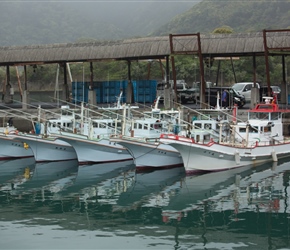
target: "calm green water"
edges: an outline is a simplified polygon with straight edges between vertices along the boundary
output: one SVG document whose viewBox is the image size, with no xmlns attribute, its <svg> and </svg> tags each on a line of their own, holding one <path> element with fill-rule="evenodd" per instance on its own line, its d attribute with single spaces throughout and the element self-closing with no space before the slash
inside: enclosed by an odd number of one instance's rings
<svg viewBox="0 0 290 250">
<path fill-rule="evenodd" d="M 41 164 L 36 164 L 31 160 L 0 161 L 0 249 L 224 249 L 290 249 L 289 183 L 290 169 L 289 159 L 273 165 L 250 166 L 230 171 L 193 176 L 185 176 L 183 169 L 162 170 L 148 173 L 136 173 L 134 165 L 119 164 L 106 164 L 79 166 L 76 161 Z"/>
</svg>

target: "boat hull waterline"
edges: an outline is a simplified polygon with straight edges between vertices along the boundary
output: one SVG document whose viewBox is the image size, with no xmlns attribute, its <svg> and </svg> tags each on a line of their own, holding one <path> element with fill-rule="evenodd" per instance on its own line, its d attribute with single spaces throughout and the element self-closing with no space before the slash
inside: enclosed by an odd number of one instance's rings
<svg viewBox="0 0 290 250">
<path fill-rule="evenodd" d="M 157 144 L 131 140 L 127 140 L 123 138 L 121 139 L 114 139 L 114 141 L 123 146 L 128 150 L 133 157 L 137 172 L 138 171 L 143 171 L 155 169 L 162 169 L 179 167 L 183 167 L 183 161 L 180 153 L 170 146 L 168 145 L 157 143 Z"/>
<path fill-rule="evenodd" d="M 61 136 L 61 134 L 58 138 L 70 144 L 74 149 L 77 155 L 78 161 L 80 165 L 88 164 L 117 162 L 121 162 L 132 161 L 132 157 L 126 149 L 120 145 L 116 144 L 105 139 L 97 141 L 93 140 L 77 138 L 66 136 Z"/>
<path fill-rule="evenodd" d="M 227 145 L 211 142 L 207 144 L 201 144 L 176 140 L 168 138 L 163 138 L 161 141 L 172 146 L 181 153 L 186 172 L 189 173 L 199 171 L 220 171 L 239 167 L 251 164 L 273 161 L 277 161 L 278 158 L 290 157 L 290 143 L 261 146 L 257 145 L 253 147 L 235 147 L 231 145 Z"/>
<path fill-rule="evenodd" d="M 37 163 L 43 162 L 64 161 L 73 160 L 77 159 L 77 156 L 75 151 L 73 147 L 69 144 L 68 143 L 58 139 L 44 139 L 40 137 L 34 136 L 36 137 L 30 136 L 23 136 L 19 135 L 14 138 L 25 143 L 27 143 L 33 152 L 35 159 Z"/>
</svg>

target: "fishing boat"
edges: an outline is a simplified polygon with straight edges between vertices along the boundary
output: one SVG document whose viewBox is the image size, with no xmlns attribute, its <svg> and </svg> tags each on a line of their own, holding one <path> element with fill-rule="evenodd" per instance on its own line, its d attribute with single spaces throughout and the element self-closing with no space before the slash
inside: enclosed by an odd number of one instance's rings
<svg viewBox="0 0 290 250">
<path fill-rule="evenodd" d="M 158 105 L 160 97 L 158 97 L 154 107 L 149 111 L 144 112 L 143 118 L 134 118 L 126 123 L 130 125 L 120 134 L 111 136 L 110 140 L 113 142 L 123 146 L 128 150 L 133 158 L 137 171 L 152 170 L 157 169 L 168 168 L 183 167 L 183 162 L 180 153 L 175 149 L 169 145 L 161 144 L 159 142 L 160 135 L 169 131 L 176 133 L 178 133 L 180 121 L 181 121 L 181 110 L 162 110 L 158 108 Z"/>
<path fill-rule="evenodd" d="M 45 119 L 41 118 L 42 114 L 41 115 L 42 111 L 40 107 L 38 107 L 38 117 L 37 121 L 33 123 L 34 130 L 30 133 L 17 133 L 9 136 L 13 138 L 14 143 L 18 142 L 21 143 L 31 150 L 35 159 L 36 163 L 45 162 L 68 161 L 77 159 L 76 153 L 73 147 L 68 143 L 53 136 L 53 134 L 57 134 L 62 131 L 73 132 L 80 128 L 80 120 L 81 118 L 80 109 L 74 109 L 69 107 L 69 105 L 62 105 L 60 111 L 60 115 L 54 114 L 60 116 L 56 118 Z"/>
<path fill-rule="evenodd" d="M 26 145 L 32 150 L 34 158 L 37 163 L 44 162 L 65 161 L 76 160 L 77 156 L 75 150 L 70 144 L 66 142 L 51 136 L 47 137 L 43 137 L 43 135 L 18 134 L 14 136 L 14 143 L 21 143 L 22 145 Z"/>
<path fill-rule="evenodd" d="M 205 141 L 220 137 L 218 126 L 217 123 L 229 124 L 230 114 L 228 110 L 218 109 L 208 109 L 201 112 L 195 111 L 197 116 L 193 118 L 191 122 L 184 121 L 182 118 L 183 110 L 162 110 L 158 109 L 158 98 L 155 106 L 151 111 L 144 113 L 148 118 L 144 117 L 143 122 L 148 122 L 148 134 L 141 136 L 128 136 L 120 135 L 110 139 L 127 148 L 133 157 L 136 168 L 139 171 L 167 168 L 183 167 L 184 162 L 179 151 L 170 145 L 164 143 L 160 143 L 160 136 L 163 134 L 172 134 L 180 136 L 188 137 L 189 135 L 199 141 Z M 136 120 L 133 128 L 134 134 L 141 125 L 137 125 L 143 121 Z M 155 125 L 157 121 L 162 122 L 162 125 Z M 224 137 L 227 131 L 225 129 L 222 131 Z"/>
<path fill-rule="evenodd" d="M 101 137 L 99 138 L 90 138 L 84 135 L 70 134 L 65 134 L 61 133 L 63 134 L 57 135 L 58 139 L 67 143 L 72 146 L 76 154 L 78 161 L 80 165 L 101 163 L 118 162 L 128 161 L 129 162 L 133 160 L 127 149 L 122 146 Z"/>
<path fill-rule="evenodd" d="M 128 115 L 130 115 L 131 108 L 138 108 L 137 106 L 121 105 L 119 100 L 116 107 L 102 108 L 102 111 L 106 111 L 110 113 L 103 115 L 99 118 L 88 118 L 85 122 L 81 122 L 81 128 L 79 133 L 72 133 L 61 131 L 60 134 L 54 134 L 55 137 L 71 145 L 74 149 L 76 153 L 78 161 L 80 165 L 101 163 L 124 162 L 128 162 L 132 161 L 132 157 L 129 153 L 127 149 L 120 145 L 110 141 L 109 139 L 112 134 L 120 134 L 122 130 L 129 132 L 126 128 L 122 128 L 122 120 Z M 123 115 L 116 113 L 116 111 L 123 111 Z M 119 99 L 122 97 L 120 93 Z"/>
<path fill-rule="evenodd" d="M 211 139 L 208 142 L 198 141 L 191 137 L 182 136 L 171 134 L 172 135 L 165 134 L 161 135 L 160 142 L 173 147 L 181 153 L 187 174 L 198 171 L 220 171 L 252 164 L 270 161 L 276 161 L 280 158 L 290 156 L 290 140 L 283 136 L 283 130 L 282 115 L 290 112 L 288 109 L 280 109 L 278 104 L 273 101 L 271 97 L 264 97 L 265 101 L 256 105 L 253 109 L 248 110 L 247 115 L 247 122 L 239 122 L 235 121 L 230 124 L 229 130 L 229 136 L 222 136 L 224 127 L 221 122 L 219 127 L 220 133 L 219 139 Z"/>
</svg>

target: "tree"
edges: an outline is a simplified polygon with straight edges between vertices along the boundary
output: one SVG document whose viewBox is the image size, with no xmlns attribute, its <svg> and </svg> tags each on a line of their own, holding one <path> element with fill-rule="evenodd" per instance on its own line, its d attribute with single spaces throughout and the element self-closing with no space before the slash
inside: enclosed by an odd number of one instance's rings
<svg viewBox="0 0 290 250">
<path fill-rule="evenodd" d="M 217 34 L 229 34 L 233 33 L 233 29 L 229 26 L 224 25 L 224 26 L 216 28 L 212 33 Z"/>
</svg>

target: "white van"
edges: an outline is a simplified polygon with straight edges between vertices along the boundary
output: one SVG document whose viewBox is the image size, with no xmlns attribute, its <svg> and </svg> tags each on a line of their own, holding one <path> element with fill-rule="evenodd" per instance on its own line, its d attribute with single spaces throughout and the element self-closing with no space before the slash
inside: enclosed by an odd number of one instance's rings
<svg viewBox="0 0 290 250">
<path fill-rule="evenodd" d="M 231 87 L 236 90 L 239 94 L 244 95 L 246 102 L 251 102 L 251 90 L 254 85 L 254 83 L 252 82 L 238 82 L 240 83 L 236 83 Z M 259 89 L 260 87 L 258 83 L 256 83 L 257 88 Z"/>
</svg>

